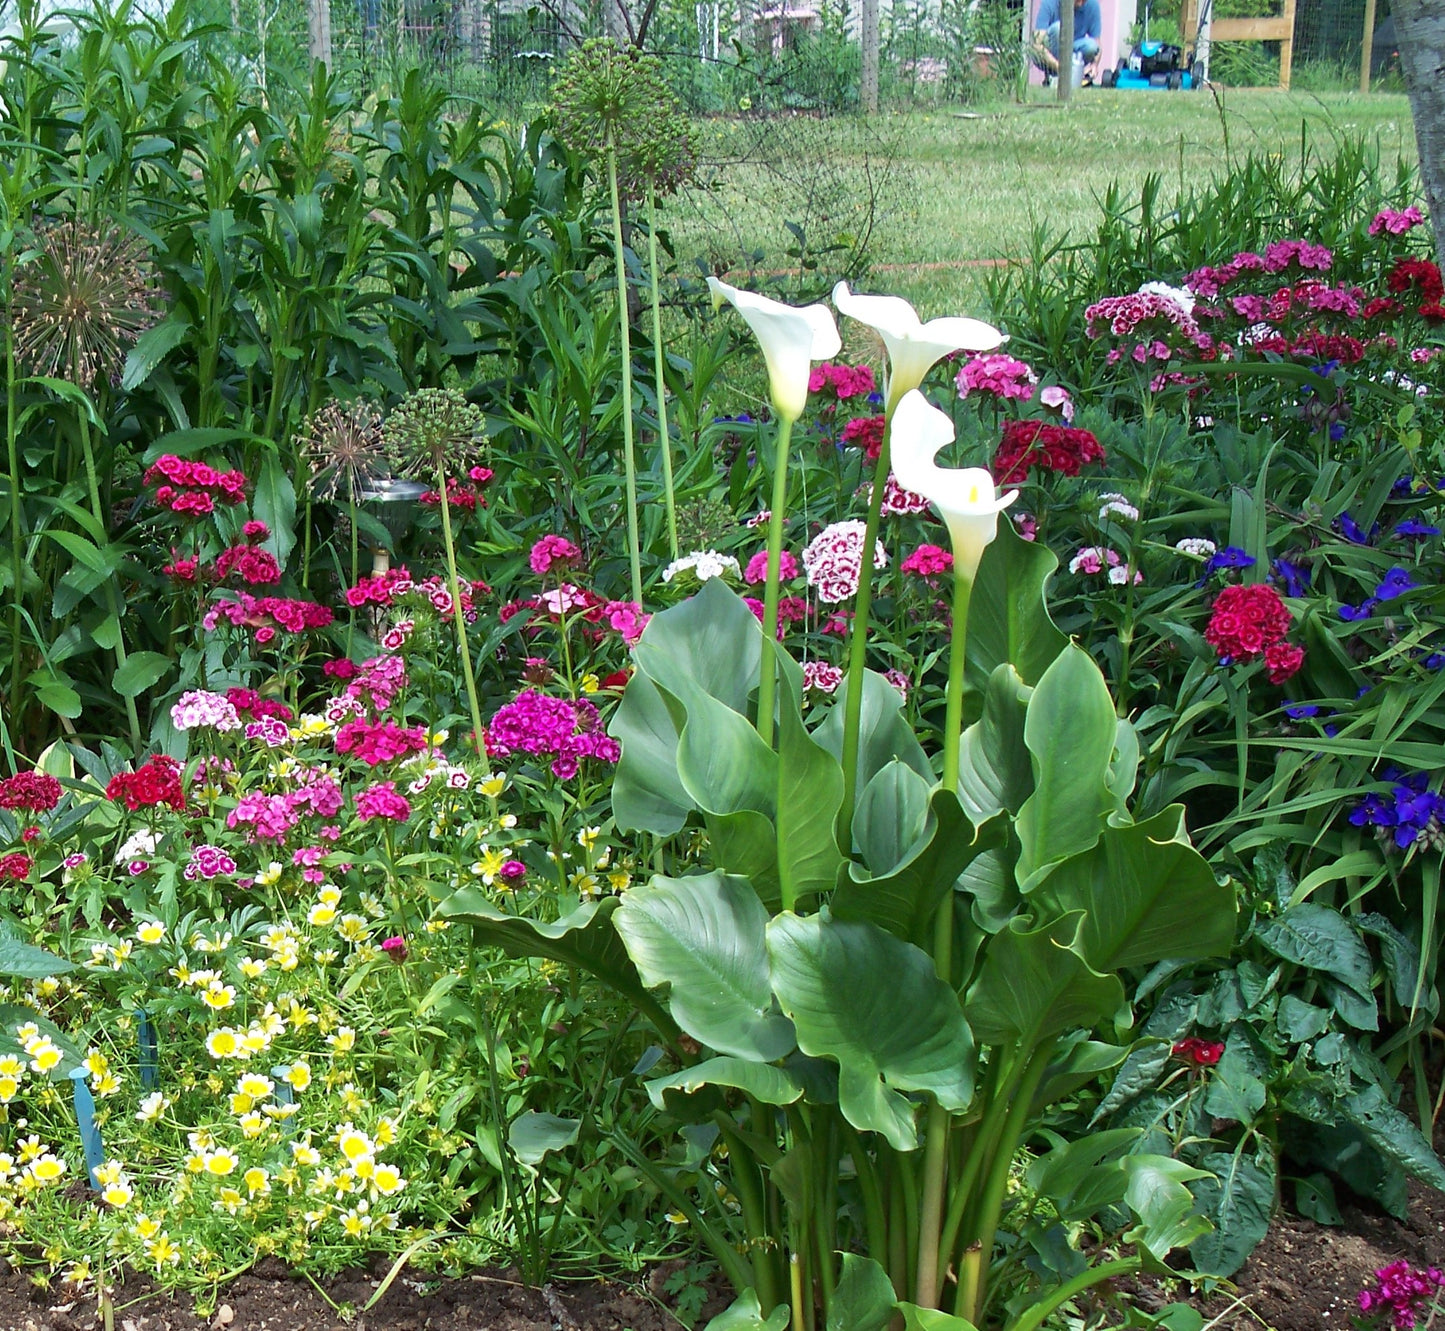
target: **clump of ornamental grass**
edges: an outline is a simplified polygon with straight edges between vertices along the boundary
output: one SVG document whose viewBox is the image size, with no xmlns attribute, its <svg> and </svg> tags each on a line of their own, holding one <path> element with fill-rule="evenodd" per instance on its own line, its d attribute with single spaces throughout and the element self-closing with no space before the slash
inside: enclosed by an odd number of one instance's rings
<svg viewBox="0 0 1445 1331">
<path fill-rule="evenodd" d="M 29 373 L 64 380 L 89 389 L 100 375 L 119 375 L 128 349 L 159 320 L 162 291 L 154 281 L 145 245 L 139 238 L 114 227 L 97 229 L 77 219 L 46 223 L 37 228 L 31 257 L 16 266 L 12 281 L 10 316 L 16 359 Z"/>
</svg>

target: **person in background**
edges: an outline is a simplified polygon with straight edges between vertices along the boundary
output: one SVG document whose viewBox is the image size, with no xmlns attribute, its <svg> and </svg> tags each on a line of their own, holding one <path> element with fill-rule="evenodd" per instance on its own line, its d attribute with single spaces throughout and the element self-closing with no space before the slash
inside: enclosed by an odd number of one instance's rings
<svg viewBox="0 0 1445 1331">
<path fill-rule="evenodd" d="M 1101 44 L 1102 20 L 1099 0 L 1074 0 L 1074 52 L 1082 55 L 1085 63 L 1085 83 L 1092 83 L 1097 76 Z M 1032 61 L 1045 72 L 1046 78 L 1059 73 L 1060 5 L 1068 0 L 1040 0 L 1034 26 L 1034 38 L 1031 54 Z"/>
</svg>

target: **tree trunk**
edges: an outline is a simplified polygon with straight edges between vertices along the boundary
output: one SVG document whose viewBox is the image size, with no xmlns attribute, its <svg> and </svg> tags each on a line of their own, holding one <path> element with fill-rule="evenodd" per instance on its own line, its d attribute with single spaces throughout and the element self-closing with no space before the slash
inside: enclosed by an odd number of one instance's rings
<svg viewBox="0 0 1445 1331">
<path fill-rule="evenodd" d="M 1436 242 L 1437 259 L 1445 267 L 1445 0 L 1394 0 L 1392 7 L 1403 70 L 1406 79 L 1416 133 L 1421 175 Z"/>
<path fill-rule="evenodd" d="M 332 60 L 332 50 L 329 0 L 308 0 L 307 5 L 309 37 L 309 54 L 312 61 L 320 60 L 330 67 Z"/>
<path fill-rule="evenodd" d="M 870 114 L 877 114 L 879 107 L 879 75 L 880 21 L 879 0 L 861 0 L 861 78 L 860 99 L 864 111 Z"/>
</svg>

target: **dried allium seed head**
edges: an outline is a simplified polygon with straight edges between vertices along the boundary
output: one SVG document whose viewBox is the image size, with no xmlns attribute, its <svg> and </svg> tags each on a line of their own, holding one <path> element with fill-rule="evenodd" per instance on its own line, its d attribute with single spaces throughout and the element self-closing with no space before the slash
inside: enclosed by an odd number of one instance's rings
<svg viewBox="0 0 1445 1331">
<path fill-rule="evenodd" d="M 76 219 L 42 224 L 37 228 L 32 256 L 18 265 L 13 276 L 10 316 L 17 359 L 29 373 L 67 380 L 81 387 L 90 388 L 99 375 L 119 376 L 127 350 L 160 319 L 163 290 L 154 282 L 144 242 L 114 226 L 98 230 Z"/>
<path fill-rule="evenodd" d="M 383 439 L 388 455 L 404 474 L 459 475 L 474 464 L 487 439 L 485 414 L 454 389 L 423 389 L 409 395 L 392 411 L 383 428 Z"/>
<path fill-rule="evenodd" d="M 363 490 L 389 473 L 388 459 L 383 443 L 381 417 L 374 404 L 362 400 L 348 404 L 332 400 L 308 419 L 305 430 L 297 436 L 296 443 L 309 469 L 311 491 L 318 499 L 356 501 Z"/>
</svg>

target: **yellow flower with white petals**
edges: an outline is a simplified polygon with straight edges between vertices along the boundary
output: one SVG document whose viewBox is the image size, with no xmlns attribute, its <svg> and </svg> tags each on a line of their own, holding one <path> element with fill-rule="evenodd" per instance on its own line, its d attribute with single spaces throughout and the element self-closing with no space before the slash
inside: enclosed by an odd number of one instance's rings
<svg viewBox="0 0 1445 1331">
<path fill-rule="evenodd" d="M 211 1033 L 205 1041 L 207 1052 L 214 1059 L 226 1059 L 244 1056 L 247 1051 L 243 1050 L 241 1033 L 232 1028 L 222 1027 Z"/>
<path fill-rule="evenodd" d="M 354 944 L 363 942 L 368 938 L 370 930 L 367 921 L 361 916 L 353 914 L 348 914 L 341 917 L 336 926 L 336 933 L 346 941 Z"/>
<path fill-rule="evenodd" d="M 93 1172 L 96 1182 L 103 1186 L 119 1181 L 123 1173 L 123 1162 L 119 1160 L 109 1160 L 96 1167 Z"/>
<path fill-rule="evenodd" d="M 327 884 L 318 891 L 318 899 L 323 905 L 338 906 L 341 899 L 341 891 L 335 885 Z"/>
<path fill-rule="evenodd" d="M 239 967 L 242 973 L 246 978 L 253 979 L 259 978 L 266 973 L 269 963 L 264 959 L 245 956 L 239 961 Z"/>
<path fill-rule="evenodd" d="M 47 1074 L 59 1066 L 63 1058 L 61 1050 L 47 1037 L 42 1037 L 31 1042 L 27 1049 L 31 1057 L 31 1068 L 38 1073 Z"/>
<path fill-rule="evenodd" d="M 19 1080 L 23 1080 L 25 1073 L 25 1066 L 24 1061 L 14 1054 L 0 1055 L 0 1077 L 9 1077 Z"/>
<path fill-rule="evenodd" d="M 479 783 L 478 788 L 485 797 L 492 798 L 497 798 L 505 791 L 507 784 L 507 778 L 505 774 L 488 774 Z"/>
<path fill-rule="evenodd" d="M 158 1269 L 166 1265 L 177 1266 L 181 1259 L 180 1249 L 171 1241 L 168 1235 L 161 1233 L 145 1244 L 147 1253 Z"/>
<path fill-rule="evenodd" d="M 253 1111 L 243 1115 L 238 1119 L 238 1124 L 244 1137 L 248 1140 L 253 1140 L 262 1135 L 265 1130 L 265 1121 L 262 1115 Z"/>
<path fill-rule="evenodd" d="M 355 1048 L 356 1034 L 353 1027 L 342 1025 L 331 1035 L 327 1036 L 327 1042 L 337 1054 L 349 1053 Z"/>
<path fill-rule="evenodd" d="M 244 1204 L 243 1198 L 238 1190 L 228 1186 L 220 1189 L 213 1209 L 223 1211 L 233 1216 L 237 1214 Z"/>
<path fill-rule="evenodd" d="M 307 916 L 308 923 L 316 927 L 328 927 L 336 920 L 338 913 L 336 906 L 318 902 L 309 909 Z"/>
<path fill-rule="evenodd" d="M 370 1180 L 372 1188 L 380 1195 L 391 1196 L 405 1188 L 405 1181 L 396 1166 L 388 1163 L 383 1163 L 376 1166 Z"/>
<path fill-rule="evenodd" d="M 351 1124 L 346 1122 L 338 1131 L 334 1140 L 340 1152 L 349 1162 L 354 1163 L 362 1157 L 373 1155 L 375 1148 L 372 1140 Z"/>
<path fill-rule="evenodd" d="M 65 1160 L 51 1153 L 47 1152 L 34 1160 L 27 1169 L 30 1175 L 41 1183 L 52 1183 L 58 1181 L 64 1174 L 67 1168 Z"/>
<path fill-rule="evenodd" d="M 135 1117 L 139 1122 L 153 1122 L 158 1120 L 170 1104 L 169 1100 L 161 1091 L 154 1091 L 145 1097 L 141 1102 Z"/>
<path fill-rule="evenodd" d="M 376 1142 L 383 1147 L 393 1145 L 397 1139 L 397 1125 L 394 1119 L 383 1115 L 378 1121 L 375 1134 Z"/>
<path fill-rule="evenodd" d="M 593 849 L 601 833 L 600 827 L 593 826 L 585 828 L 577 834 L 577 841 L 580 847 L 589 851 Z"/>
<path fill-rule="evenodd" d="M 303 1061 L 298 1061 L 291 1065 L 284 1078 L 297 1092 L 304 1091 L 310 1086 L 312 1079 L 312 1072 L 309 1064 Z"/>
<path fill-rule="evenodd" d="M 270 1185 L 268 1171 L 258 1166 L 253 1166 L 247 1170 L 243 1176 L 243 1180 L 250 1196 L 263 1195 L 270 1193 Z"/>
<path fill-rule="evenodd" d="M 223 984 L 218 980 L 212 980 L 201 995 L 202 1001 L 211 1009 L 217 1011 L 225 1010 L 233 1006 L 236 998 L 236 989 L 232 986 Z"/>
<path fill-rule="evenodd" d="M 20 1082 L 16 1078 L 9 1076 L 0 1076 L 0 1104 L 8 1104 L 19 1094 Z"/>
<path fill-rule="evenodd" d="M 157 921 L 145 921 L 138 925 L 136 931 L 136 938 L 140 943 L 150 946 L 156 945 L 164 940 L 166 933 L 166 927 L 164 923 Z"/>
<path fill-rule="evenodd" d="M 134 1235 L 143 1241 L 148 1241 L 156 1237 L 161 1231 L 160 1222 L 140 1213 L 136 1218 L 131 1228 Z"/>
<path fill-rule="evenodd" d="M 134 1196 L 133 1190 L 129 1184 L 123 1180 L 119 1180 L 104 1187 L 101 1194 L 102 1200 L 108 1205 L 115 1209 L 121 1209 L 130 1204 Z"/>
<path fill-rule="evenodd" d="M 223 1148 L 207 1154 L 204 1158 L 206 1172 L 212 1175 L 220 1177 L 229 1176 L 236 1168 L 239 1162 L 237 1156 L 230 1150 Z"/>
<path fill-rule="evenodd" d="M 321 1157 L 319 1151 L 310 1144 L 309 1135 L 306 1139 L 292 1143 L 291 1148 L 293 1159 L 297 1165 L 313 1168 L 320 1164 Z"/>
<path fill-rule="evenodd" d="M 120 1089 L 121 1083 L 117 1074 L 112 1071 L 108 1071 L 92 1082 L 92 1089 L 95 1095 L 100 1098 L 106 1098 L 116 1093 Z"/>
</svg>

